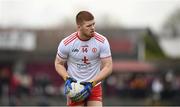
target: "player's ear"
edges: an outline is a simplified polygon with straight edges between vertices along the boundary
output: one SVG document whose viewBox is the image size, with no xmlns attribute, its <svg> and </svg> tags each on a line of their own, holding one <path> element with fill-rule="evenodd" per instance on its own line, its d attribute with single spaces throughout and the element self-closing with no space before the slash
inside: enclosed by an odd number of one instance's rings
<svg viewBox="0 0 180 107">
<path fill-rule="evenodd" d="M 81 25 L 79 24 L 77 24 L 77 28 L 80 29 L 81 27 Z"/>
</svg>

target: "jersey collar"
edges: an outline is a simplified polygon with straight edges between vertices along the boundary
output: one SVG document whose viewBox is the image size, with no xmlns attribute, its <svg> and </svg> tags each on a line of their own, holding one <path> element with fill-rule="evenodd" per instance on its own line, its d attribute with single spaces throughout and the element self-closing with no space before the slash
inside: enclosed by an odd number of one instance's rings
<svg viewBox="0 0 180 107">
<path fill-rule="evenodd" d="M 80 33 L 81 32 L 77 31 L 77 36 L 79 40 L 83 41 L 87 41 L 91 39 L 92 38 L 86 39 L 84 39 L 80 38 Z"/>
</svg>

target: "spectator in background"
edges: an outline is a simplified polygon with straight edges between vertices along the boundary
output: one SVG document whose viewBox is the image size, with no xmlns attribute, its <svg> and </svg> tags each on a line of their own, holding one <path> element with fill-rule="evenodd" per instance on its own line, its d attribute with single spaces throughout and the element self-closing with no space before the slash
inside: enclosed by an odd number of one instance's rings
<svg viewBox="0 0 180 107">
<path fill-rule="evenodd" d="M 8 96 L 9 91 L 9 87 L 11 76 L 11 72 L 9 68 L 5 67 L 1 69 L 0 70 L 0 96 L 2 96 L 2 94 L 6 94 Z"/>
<path fill-rule="evenodd" d="M 20 80 L 19 93 L 21 93 L 21 95 L 27 95 L 25 96 L 30 95 L 30 92 L 32 84 L 32 77 L 25 72 L 23 72 L 18 75 L 19 82 Z"/>
<path fill-rule="evenodd" d="M 161 99 L 161 94 L 162 92 L 164 87 L 163 86 L 162 82 L 159 78 L 155 78 L 152 83 L 152 94 L 153 104 L 159 104 Z"/>
<path fill-rule="evenodd" d="M 134 78 L 130 81 L 130 88 L 133 96 L 137 98 L 138 97 L 145 97 L 146 94 L 147 82 L 143 74 L 135 74 Z"/>
<path fill-rule="evenodd" d="M 32 83 L 32 77 L 25 72 L 14 72 L 11 79 L 10 86 L 10 105 L 16 105 L 16 106 L 21 104 L 21 98 L 25 96 L 26 97 L 28 97 L 30 94 Z"/>
<path fill-rule="evenodd" d="M 21 83 L 19 79 L 18 78 L 17 74 L 15 73 L 13 73 L 12 76 L 10 84 L 10 100 L 9 98 L 10 102 L 9 101 L 10 105 L 14 106 L 15 104 L 15 106 L 20 105 L 21 102 L 20 101 L 19 97 L 20 95 L 18 91 L 18 87 L 19 87 Z"/>
</svg>

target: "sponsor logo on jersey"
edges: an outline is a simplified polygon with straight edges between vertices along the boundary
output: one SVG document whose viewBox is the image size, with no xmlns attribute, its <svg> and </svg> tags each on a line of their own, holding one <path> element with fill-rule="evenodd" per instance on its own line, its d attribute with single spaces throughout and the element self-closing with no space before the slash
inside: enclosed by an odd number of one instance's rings
<svg viewBox="0 0 180 107">
<path fill-rule="evenodd" d="M 83 47 L 90 47 L 87 45 L 82 45 L 84 46 L 80 46 Z"/>
<path fill-rule="evenodd" d="M 80 69 L 89 69 L 87 68 L 92 67 L 92 64 L 77 64 L 77 68 Z"/>
<path fill-rule="evenodd" d="M 77 49 L 73 49 L 72 52 L 79 52 L 79 50 Z"/>
</svg>

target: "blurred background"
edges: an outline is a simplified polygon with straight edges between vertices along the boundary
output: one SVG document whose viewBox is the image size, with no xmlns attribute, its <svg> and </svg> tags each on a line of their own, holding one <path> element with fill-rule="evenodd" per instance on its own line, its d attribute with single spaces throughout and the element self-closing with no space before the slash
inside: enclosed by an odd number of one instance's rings
<svg viewBox="0 0 180 107">
<path fill-rule="evenodd" d="M 66 100 L 63 91 L 64 82 L 54 69 L 54 61 L 56 54 L 58 45 L 61 40 L 68 35 L 76 31 L 75 16 L 80 10 L 88 10 L 94 14 L 96 23 L 96 31 L 106 36 L 109 40 L 111 48 L 113 60 L 113 71 L 112 75 L 103 81 L 103 102 L 105 106 L 142 105 L 180 105 L 180 4 L 179 0 L 97 0 L 0 0 L 0 105 L 32 105 L 40 106 L 45 105 L 49 106 L 58 105 L 66 105 Z"/>
</svg>

